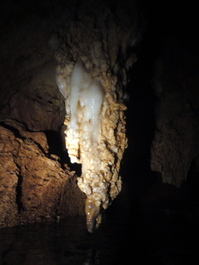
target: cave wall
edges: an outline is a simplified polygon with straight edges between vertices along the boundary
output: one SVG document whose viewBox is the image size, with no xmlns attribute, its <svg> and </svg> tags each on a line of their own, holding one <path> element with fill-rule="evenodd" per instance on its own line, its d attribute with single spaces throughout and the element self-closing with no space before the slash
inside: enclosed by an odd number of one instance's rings
<svg viewBox="0 0 199 265">
<path fill-rule="evenodd" d="M 49 153 L 49 148 L 45 134 L 42 132 L 28 132 L 20 124 L 13 121 L 10 121 L 0 127 L 0 193 L 1 197 L 0 210 L 0 227 L 9 226 L 37 222 L 52 221 L 56 221 L 68 215 L 82 215 L 84 208 L 84 196 L 76 185 L 76 179 L 75 172 L 70 171 L 67 165 L 61 167 L 58 156 Z"/>
<path fill-rule="evenodd" d="M 1 18 L 1 42 L 0 46 L 1 62 L 1 75 L 0 84 L 1 88 L 0 99 L 0 120 L 11 119 L 16 120 L 26 125 L 30 131 L 58 130 L 62 124 L 65 113 L 64 106 L 62 99 L 55 82 L 55 73 L 56 63 L 53 57 L 53 53 L 48 44 L 49 36 L 52 30 L 52 26 L 49 19 L 46 14 L 42 12 L 42 7 L 34 10 L 34 6 L 14 3 L 7 6 L 3 7 L 4 12 Z"/>
<path fill-rule="evenodd" d="M 199 85 L 198 72 L 198 52 L 194 45 L 191 44 L 184 41 L 182 42 L 174 42 L 168 43 L 164 52 L 155 63 L 155 75 L 152 82 L 155 89 L 158 100 L 156 111 L 156 126 L 155 135 L 152 143 L 151 152 L 151 169 L 160 173 L 161 176 L 164 183 L 172 184 L 179 187 L 186 182 L 193 164 L 194 164 L 195 169 L 193 170 L 198 171 L 198 163 L 193 163 L 196 161 L 199 154 L 199 104 L 198 89 Z"/>
<path fill-rule="evenodd" d="M 0 136 L 1 147 L 0 154 L 0 227 L 13 226 L 27 223 L 57 220 L 68 215 L 82 215 L 84 212 L 84 196 L 76 186 L 76 180 L 77 176 L 66 166 L 61 165 L 57 156 L 49 153 L 48 141 L 46 136 L 45 131 L 53 131 L 58 132 L 62 125 L 65 113 L 65 109 L 61 94 L 60 94 L 55 81 L 55 76 L 56 62 L 53 56 L 53 52 L 48 43 L 49 36 L 52 31 L 52 25 L 45 4 L 37 7 L 38 1 L 34 5 L 23 3 L 17 3 L 13 2 L 9 4 L 4 3 L 2 10 L 4 11 L 1 17 L 1 37 L 0 52 L 1 56 L 0 101 L 0 119 L 1 123 Z M 55 144 L 58 139 L 54 139 Z M 72 204 L 68 203 L 72 200 Z"/>
</svg>

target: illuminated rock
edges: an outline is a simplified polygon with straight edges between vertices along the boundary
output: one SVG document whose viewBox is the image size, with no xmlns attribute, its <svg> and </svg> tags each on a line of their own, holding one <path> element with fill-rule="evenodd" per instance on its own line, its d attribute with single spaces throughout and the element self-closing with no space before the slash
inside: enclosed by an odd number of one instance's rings
<svg viewBox="0 0 199 265">
<path fill-rule="evenodd" d="M 136 60 L 135 54 L 127 54 L 127 48 L 135 45 L 139 37 L 135 31 L 137 21 L 135 17 L 128 15 L 124 18 L 123 14 L 127 12 L 127 7 L 134 13 L 136 10 L 134 4 L 124 5 L 116 1 L 116 15 L 110 7 L 104 3 L 96 4 L 94 8 L 91 4 L 85 5 L 82 3 L 76 11 L 76 17 L 69 20 L 65 29 L 65 33 L 62 28 L 62 40 L 60 41 L 57 33 L 50 38 L 50 43 L 53 48 L 59 43 L 55 51 L 55 56 L 59 64 L 57 68 L 56 77 L 57 85 L 65 100 L 66 115 L 64 124 L 66 125 L 65 138 L 66 146 L 71 162 L 82 164 L 82 173 L 78 180 L 78 186 L 87 196 L 85 209 L 87 217 L 87 226 L 89 231 L 93 232 L 94 228 L 98 226 L 101 221 L 101 209 L 106 209 L 121 191 L 122 183 L 119 173 L 121 160 L 127 144 L 125 125 L 125 114 L 126 106 L 124 105 L 125 89 L 127 82 L 127 72 L 129 68 Z"/>
<path fill-rule="evenodd" d="M 57 156 L 50 154 L 45 134 L 41 132 L 29 132 L 15 122 L 7 120 L 7 124 L 0 126 L 0 227 L 11 226 L 35 222 L 54 221 L 59 220 L 60 216 L 63 218 L 68 215 L 83 215 L 83 197 L 76 185 L 74 172 L 70 172 L 68 168 L 62 169 Z M 68 199 L 73 200 L 73 204 L 68 204 Z"/>
<path fill-rule="evenodd" d="M 16 4 L 15 8 L 9 9 L 9 5 L 3 4 L 4 15 L 1 16 L 0 20 L 2 27 L 0 53 L 1 51 L 0 108 L 0 120 L 4 125 L 9 120 L 19 122 L 26 133 L 41 132 L 40 136 L 50 131 L 58 134 L 64 121 L 67 128 L 66 146 L 72 162 L 82 163 L 82 175 L 78 180 L 78 186 L 87 196 L 86 206 L 88 218 L 88 227 L 90 231 L 94 229 L 96 221 L 100 222 L 100 209 L 106 209 L 121 190 L 121 179 L 119 175 L 120 164 L 127 141 L 125 131 L 125 117 L 124 112 L 126 108 L 123 101 L 126 96 L 125 87 L 128 82 L 128 70 L 136 60 L 132 47 L 138 43 L 141 37 L 143 21 L 142 17 L 138 10 L 136 1 L 91 1 L 84 0 L 80 1 L 59 1 L 54 4 L 43 2 L 39 3 L 37 8 L 33 5 Z M 14 203 L 17 216 L 26 222 L 41 221 L 39 215 L 46 216 L 48 212 L 56 212 L 57 203 L 50 207 L 44 207 L 49 204 L 47 198 L 42 207 L 46 214 L 35 211 L 31 207 L 36 217 L 28 219 L 31 206 L 28 202 L 28 184 L 25 189 L 23 185 L 27 182 L 26 176 L 31 180 L 41 160 L 35 158 L 32 162 L 31 170 L 24 169 L 24 173 L 15 174 L 9 179 L 13 180 L 12 196 L 14 201 L 17 195 L 18 202 L 23 201 L 22 205 L 27 209 L 27 218 L 23 219 L 24 211 L 18 211 L 18 205 Z M 66 210 L 63 216 L 74 214 L 81 214 L 82 199 L 85 194 L 76 191 L 73 184 L 73 190 L 67 189 L 64 195 Z M 39 150 L 42 160 L 48 161 L 50 154 Z M 33 148 L 27 156 L 33 157 L 35 145 L 38 143 L 34 141 L 28 145 Z M 9 177 L 2 166 L 2 181 L 6 182 Z M 37 196 L 32 196 L 30 203 L 39 206 Z M 55 176 L 60 171 L 61 176 L 63 171 L 57 160 Z M 65 182 L 67 186 L 70 182 L 68 178 L 59 178 L 60 183 Z M 22 146 L 25 139 L 19 137 L 11 129 L 14 138 L 20 138 Z M 14 222 L 3 220 L 2 225 L 14 225 Z M 47 182 L 43 182 L 43 188 L 39 190 L 41 194 Z M 74 193 L 78 202 L 74 205 Z M 73 177 L 71 182 L 75 183 L 77 178 Z M 19 157 L 19 163 L 23 163 L 23 159 Z M 63 163 L 68 163 L 67 156 Z M 15 184 L 19 192 L 16 193 Z M 56 167 L 52 162 L 52 168 Z M 9 203 L 5 206 L 9 209 Z M 83 77 L 84 83 L 80 82 Z M 43 196 L 38 194 L 39 199 Z M 2 165 L 4 159 L 2 154 Z M 10 166 L 7 171 L 12 170 Z M 35 180 L 35 190 L 37 185 Z M 16 221 L 18 225 L 21 221 Z"/>
</svg>

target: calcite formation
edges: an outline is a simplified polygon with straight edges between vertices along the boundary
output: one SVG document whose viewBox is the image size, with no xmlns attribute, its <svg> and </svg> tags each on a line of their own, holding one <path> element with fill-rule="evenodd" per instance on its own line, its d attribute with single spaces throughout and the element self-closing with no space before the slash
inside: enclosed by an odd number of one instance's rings
<svg viewBox="0 0 199 265">
<path fill-rule="evenodd" d="M 69 21 L 66 28 L 61 41 L 58 38 L 58 34 L 54 34 L 49 42 L 54 50 L 55 48 L 55 56 L 59 63 L 57 68 L 56 79 L 58 87 L 64 98 L 66 113 L 64 124 L 66 125 L 65 136 L 65 141 L 67 150 L 72 163 L 82 163 L 82 173 L 78 180 L 78 186 L 86 195 L 86 201 L 85 208 L 87 219 L 87 226 L 90 233 L 101 223 L 101 209 L 106 209 L 121 190 L 122 182 L 119 174 L 120 164 L 124 151 L 127 146 L 127 140 L 125 130 L 125 109 L 124 100 L 125 94 L 124 89 L 127 82 L 127 71 L 132 64 L 136 59 L 135 54 L 127 55 L 127 48 L 134 45 L 138 37 L 135 32 L 136 19 L 132 16 L 122 17 L 122 11 L 117 9 L 122 6 L 117 2 L 116 4 L 117 16 L 108 5 L 103 4 L 93 8 L 92 5 L 85 5 L 78 9 L 75 17 Z M 136 12 L 133 8 L 131 12 Z"/>
<path fill-rule="evenodd" d="M 121 179 L 119 175 L 120 164 L 124 151 L 127 146 L 127 140 L 125 132 L 125 120 L 124 111 L 126 108 L 123 103 L 118 101 L 114 90 L 114 86 L 108 87 L 105 82 L 101 83 L 97 78 L 92 78 L 92 74 L 87 72 L 82 63 L 79 62 L 74 65 L 71 78 L 71 83 L 68 87 L 68 91 L 63 93 L 66 100 L 66 115 L 65 124 L 67 128 L 65 132 L 66 136 L 66 146 L 72 163 L 82 163 L 82 175 L 78 179 L 78 186 L 87 196 L 85 210 L 86 208 L 88 230 L 92 232 L 96 223 L 99 224 L 101 220 L 100 212 L 100 208 L 106 209 L 111 202 L 119 193 L 121 189 Z M 58 73 L 58 82 L 61 92 L 62 83 L 64 87 L 64 79 Z"/>
<path fill-rule="evenodd" d="M 66 127 L 66 146 L 72 163 L 82 163 L 82 174 L 78 181 L 79 188 L 87 195 L 86 204 L 87 224 L 90 232 L 100 223 L 100 212 L 108 206 L 121 190 L 121 179 L 119 175 L 120 164 L 127 141 L 125 131 L 125 109 L 124 100 L 126 96 L 125 87 L 128 82 L 128 70 L 136 60 L 136 56 L 133 51 L 133 47 L 139 42 L 142 31 L 143 19 L 135 1 L 77 0 L 79 1 L 56 1 L 56 3 L 40 2 L 35 5 L 27 5 L 22 3 L 17 3 L 10 9 L 6 2 L 2 7 L 3 13 L 0 18 L 1 26 L 1 43 L 0 48 L 2 73 L 0 83 L 0 118 L 3 134 L 13 136 L 3 136 L 2 142 L 6 141 L 7 146 L 13 145 L 14 149 L 8 153 L 1 150 L 0 158 L 1 168 L 1 194 L 8 194 L 0 204 L 0 212 L 6 213 L 6 217 L 0 222 L 2 226 L 10 226 L 26 222 L 36 222 L 49 215 L 53 218 L 57 215 L 60 196 L 63 197 L 61 209 L 65 212 L 60 216 L 82 213 L 82 202 L 85 197 L 76 185 L 74 173 L 68 173 L 71 177 L 67 178 L 62 164 L 69 162 L 67 155 L 61 162 L 62 166 L 49 155 L 55 150 L 56 156 L 63 152 L 58 152 L 62 147 L 56 143 L 62 141 L 58 135 L 64 120 Z M 38 140 L 52 132 L 57 136 L 53 141 L 49 142 L 49 152 L 44 150 Z M 20 123 L 21 129 L 12 128 L 3 126 L 9 121 Z M 45 164 L 46 168 L 42 168 L 41 161 Z M 9 217 L 10 210 L 14 214 Z M 55 185 L 57 189 L 50 189 Z M 40 141 L 46 143 L 47 139 Z"/>
</svg>

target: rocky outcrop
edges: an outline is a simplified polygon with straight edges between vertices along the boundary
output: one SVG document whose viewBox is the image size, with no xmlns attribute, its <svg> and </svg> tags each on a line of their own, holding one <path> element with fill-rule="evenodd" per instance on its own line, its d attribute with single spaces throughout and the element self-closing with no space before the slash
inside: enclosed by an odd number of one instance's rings
<svg viewBox="0 0 199 265">
<path fill-rule="evenodd" d="M 0 227 L 18 225 L 27 223 L 58 220 L 68 215 L 83 215 L 84 197 L 76 185 L 76 178 L 73 171 L 72 173 L 67 166 L 63 169 L 60 164 L 57 155 L 49 154 L 47 140 L 45 134 L 41 132 L 29 132 L 19 125 L 12 121 L 5 123 L 0 128 L 0 203 Z M 69 204 L 71 200 L 73 203 Z"/>
</svg>

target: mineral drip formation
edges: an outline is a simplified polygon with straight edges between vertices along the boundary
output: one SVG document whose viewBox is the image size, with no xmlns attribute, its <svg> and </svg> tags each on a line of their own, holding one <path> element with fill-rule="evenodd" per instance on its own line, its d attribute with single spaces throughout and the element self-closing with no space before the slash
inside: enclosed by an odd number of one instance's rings
<svg viewBox="0 0 199 265">
<path fill-rule="evenodd" d="M 86 204 L 86 209 L 88 230 L 93 231 L 95 223 L 99 224 L 101 220 L 100 207 L 106 209 L 112 200 L 117 196 L 121 189 L 121 179 L 118 174 L 123 153 L 127 143 L 125 132 L 125 125 L 124 114 L 125 106 L 121 103 L 117 102 L 115 93 L 107 89 L 97 78 L 93 78 L 90 72 L 88 73 L 81 62 L 76 62 L 73 68 L 67 93 L 62 89 L 61 80 L 58 81 L 60 90 L 65 97 L 66 114 L 65 124 L 67 128 L 65 132 L 66 136 L 66 146 L 72 163 L 82 163 L 82 174 L 78 181 L 78 186 L 87 195 Z"/>
<path fill-rule="evenodd" d="M 138 38 L 136 29 L 138 17 L 136 15 L 134 2 L 129 5 L 115 1 L 114 13 L 106 1 L 99 1 L 99 6 L 95 1 L 95 5 L 82 1 L 78 8 L 74 7 L 74 17 L 71 13 L 66 17 L 70 18 L 63 31 L 63 25 L 58 35 L 54 34 L 50 41 L 51 46 L 55 49 L 55 56 L 58 62 L 56 77 L 58 87 L 64 98 L 66 114 L 64 124 L 66 125 L 65 136 L 65 142 L 71 162 L 82 164 L 82 173 L 78 180 L 78 186 L 86 195 L 86 199 L 85 208 L 88 232 L 93 232 L 98 227 L 101 222 L 101 210 L 106 209 L 121 191 L 122 183 L 119 173 L 120 168 L 120 164 L 124 151 L 127 146 L 127 141 L 125 127 L 125 116 L 124 112 L 126 108 L 123 101 L 125 94 L 124 89 L 127 83 L 127 71 L 136 59 L 135 55 L 131 53 L 127 55 L 127 47 L 134 46 Z M 128 16 L 129 9 L 132 13 Z M 62 34 L 61 40 L 58 38 Z"/>
</svg>

